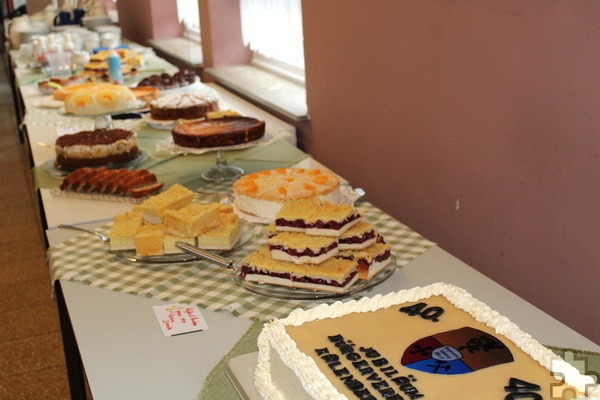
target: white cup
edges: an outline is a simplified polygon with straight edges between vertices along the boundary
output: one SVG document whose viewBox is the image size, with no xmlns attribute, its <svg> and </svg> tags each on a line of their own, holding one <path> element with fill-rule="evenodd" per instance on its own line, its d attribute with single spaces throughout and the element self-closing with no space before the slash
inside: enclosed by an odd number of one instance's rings
<svg viewBox="0 0 600 400">
<path fill-rule="evenodd" d="M 71 77 L 72 73 L 72 67 L 71 54 L 63 52 L 57 53 L 48 53 L 47 58 L 49 65 L 51 78 L 65 79 Z"/>
</svg>

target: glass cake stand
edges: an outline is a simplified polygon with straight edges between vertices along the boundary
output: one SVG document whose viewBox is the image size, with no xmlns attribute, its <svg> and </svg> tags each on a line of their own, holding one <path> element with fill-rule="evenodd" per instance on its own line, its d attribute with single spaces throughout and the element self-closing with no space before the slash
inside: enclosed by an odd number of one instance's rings
<svg viewBox="0 0 600 400">
<path fill-rule="evenodd" d="M 98 115 L 94 116 L 94 126 L 95 130 L 102 129 L 113 129 L 114 127 L 114 123 L 111 115 L 109 114 L 100 114 L 102 115 Z"/>
<path fill-rule="evenodd" d="M 244 173 L 243 169 L 233 166 L 228 165 L 225 152 L 222 150 L 217 150 L 216 157 L 216 165 L 205 169 L 201 173 L 201 175 L 204 180 L 211 181 L 223 181 L 227 180 L 236 179 Z"/>
</svg>

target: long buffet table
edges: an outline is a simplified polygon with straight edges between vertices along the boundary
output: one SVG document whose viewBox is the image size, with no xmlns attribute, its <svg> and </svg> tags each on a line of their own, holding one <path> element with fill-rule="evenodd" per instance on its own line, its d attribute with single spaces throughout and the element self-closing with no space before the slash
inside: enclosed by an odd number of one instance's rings
<svg viewBox="0 0 600 400">
<path fill-rule="evenodd" d="M 102 231 L 113 217 L 130 209 L 132 204 L 57 197 L 51 192 L 61 179 L 50 175 L 44 167 L 54 156 L 52 145 L 59 130 L 74 124 L 81 125 L 82 119 L 55 116 L 47 109 L 44 116 L 36 105 L 40 98 L 33 79 L 24 72 L 16 70 L 17 87 L 24 104 L 25 145 L 29 146 L 36 187 L 49 249 L 48 253 L 54 291 L 59 306 L 72 398 L 85 398 L 84 380 L 88 382 L 94 399 L 178 399 L 217 398 L 215 393 L 223 394 L 223 380 L 215 376 L 222 373 L 223 361 L 236 343 L 265 319 L 284 315 L 294 308 L 315 306 L 315 302 L 270 299 L 249 293 L 236 286 L 228 272 L 205 262 L 170 265 L 131 264 L 113 257 L 94 236 L 56 228 L 59 222 Z M 397 263 L 397 269 L 388 280 L 373 288 L 367 295 L 382 294 L 441 281 L 458 285 L 509 318 L 545 345 L 599 352 L 600 347 L 470 267 L 369 203 L 368 195 L 356 204 L 376 220 L 376 225 L 390 243 Z M 254 148 L 228 152 L 230 162 L 251 172 L 267 168 L 290 166 L 325 168 L 320 162 L 295 148 L 295 128 L 215 85 L 210 85 L 220 96 L 223 104 L 246 115 L 264 119 L 274 139 Z M 162 156 L 155 153 L 156 142 L 168 136 L 168 132 L 153 130 L 136 121 L 123 121 L 137 130 L 149 159 L 138 167 L 148 168 L 166 183 L 182 183 L 191 189 L 227 191 L 227 184 L 216 187 L 200 179 L 200 170 L 214 163 L 214 153 L 199 155 Z M 198 304 L 209 327 L 207 331 L 165 338 L 157 322 L 152 306 L 179 302 Z M 242 257 L 264 241 L 264 225 L 255 225 L 252 242 L 236 251 L 233 257 Z M 257 397 L 250 384 L 242 394 L 249 398 Z M 251 377 L 252 361 L 243 368 L 246 378 Z M 361 182 L 349 182 L 356 187 Z"/>
</svg>

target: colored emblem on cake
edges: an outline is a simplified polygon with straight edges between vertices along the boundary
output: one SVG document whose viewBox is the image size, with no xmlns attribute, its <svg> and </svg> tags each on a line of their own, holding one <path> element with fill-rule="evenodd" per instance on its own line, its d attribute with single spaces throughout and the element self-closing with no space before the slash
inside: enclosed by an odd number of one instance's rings
<svg viewBox="0 0 600 400">
<path fill-rule="evenodd" d="M 514 359 L 509 349 L 497 338 L 483 331 L 469 327 L 464 327 L 459 329 L 439 333 L 420 339 L 409 346 L 405 351 L 401 360 L 402 365 L 415 370 L 434 374 L 451 375 L 471 373 L 482 369 L 501 364 L 513 362 Z"/>
</svg>

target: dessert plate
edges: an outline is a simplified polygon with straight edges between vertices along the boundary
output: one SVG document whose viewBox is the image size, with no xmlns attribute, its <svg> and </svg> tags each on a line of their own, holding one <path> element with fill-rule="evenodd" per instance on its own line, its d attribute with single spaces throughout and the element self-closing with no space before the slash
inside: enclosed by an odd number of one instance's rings
<svg viewBox="0 0 600 400">
<path fill-rule="evenodd" d="M 53 177 L 60 178 L 64 177 L 78 168 L 64 167 L 56 167 L 56 159 L 51 159 L 42 164 L 41 169 Z M 124 163 L 113 163 L 104 165 L 90 166 L 90 168 L 106 167 L 110 169 L 125 168 L 132 168 L 148 160 L 148 154 L 144 150 L 140 150 L 138 156 L 134 159 L 128 162 Z"/>
<path fill-rule="evenodd" d="M 56 109 L 60 109 L 64 105 L 63 101 L 57 100 L 56 100 L 51 96 L 46 96 L 43 98 L 39 99 L 33 103 L 34 106 L 38 108 Z"/>
<path fill-rule="evenodd" d="M 232 269 L 235 282 L 241 287 L 253 293 L 268 297 L 292 300 L 323 300 L 355 296 L 360 294 L 386 281 L 394 272 L 397 265 L 395 257 L 391 256 L 391 262 L 384 268 L 369 280 L 359 280 L 343 293 L 335 293 L 323 291 L 295 288 L 265 283 L 259 283 L 247 281 L 240 276 L 240 266 L 232 261 L 222 257 L 214 253 L 203 250 L 185 243 L 179 242 L 176 245 L 186 251 L 203 259 L 214 262 L 227 268 Z"/>
</svg>

